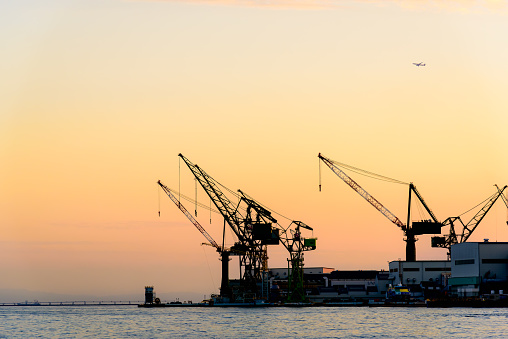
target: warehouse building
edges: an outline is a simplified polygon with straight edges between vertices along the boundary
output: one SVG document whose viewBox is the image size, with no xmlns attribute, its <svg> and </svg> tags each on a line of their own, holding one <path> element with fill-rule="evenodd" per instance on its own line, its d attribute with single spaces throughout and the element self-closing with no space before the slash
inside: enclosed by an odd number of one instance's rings
<svg viewBox="0 0 508 339">
<path fill-rule="evenodd" d="M 448 283 L 452 270 L 450 261 L 442 260 L 421 260 L 412 262 L 406 261 L 393 261 L 389 263 L 389 268 L 390 276 L 393 280 L 394 285 L 403 285 L 408 286 L 415 297 L 431 297 L 440 294 Z"/>
<path fill-rule="evenodd" d="M 475 297 L 484 294 L 502 294 L 508 291 L 508 242 L 489 242 L 487 238 L 484 242 L 469 243 L 467 242 L 454 245 L 451 248 L 451 277 L 449 280 L 450 294 L 460 297 Z"/>
<path fill-rule="evenodd" d="M 304 268 L 304 287 L 308 298 L 313 302 L 357 301 L 363 301 L 384 299 L 389 286 L 393 284 L 393 280 L 387 271 L 365 270 L 352 271 L 346 270 L 334 270 L 333 268 L 321 267 Z M 275 298 L 282 298 L 286 295 L 287 285 L 288 269 L 276 268 L 269 270 L 270 284 L 270 288 Z"/>
</svg>

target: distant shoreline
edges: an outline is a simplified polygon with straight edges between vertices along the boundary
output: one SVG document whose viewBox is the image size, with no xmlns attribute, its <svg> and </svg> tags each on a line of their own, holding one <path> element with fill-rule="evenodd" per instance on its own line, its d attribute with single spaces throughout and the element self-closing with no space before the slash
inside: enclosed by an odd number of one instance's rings
<svg viewBox="0 0 508 339">
<path fill-rule="evenodd" d="M 0 307 L 6 306 L 7 307 L 25 307 L 54 306 L 137 306 L 143 302 L 141 301 L 74 301 L 52 302 L 40 302 L 24 302 L 12 303 L 14 302 L 4 303 L 0 302 Z"/>
</svg>

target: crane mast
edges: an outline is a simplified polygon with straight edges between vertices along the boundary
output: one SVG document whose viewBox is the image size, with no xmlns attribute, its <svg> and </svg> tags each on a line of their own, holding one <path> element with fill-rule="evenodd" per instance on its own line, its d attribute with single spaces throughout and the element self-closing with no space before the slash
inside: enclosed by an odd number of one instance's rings
<svg viewBox="0 0 508 339">
<path fill-rule="evenodd" d="M 306 302 L 307 298 L 305 294 L 303 277 L 304 257 L 304 251 L 316 250 L 316 238 L 303 238 L 301 234 L 301 227 L 313 231 L 311 227 L 300 221 L 293 221 L 291 225 L 295 225 L 294 230 L 286 233 L 286 237 L 281 239 L 283 244 L 290 254 L 290 258 L 288 260 L 288 269 L 290 266 L 290 273 L 288 276 L 288 302 Z"/>
<path fill-rule="evenodd" d="M 439 224 L 439 222 L 436 217 L 432 211 L 425 202 L 423 198 L 418 191 L 413 183 L 410 183 L 410 193 L 411 191 L 415 194 L 426 210 L 431 217 L 433 222 Z"/>
</svg>

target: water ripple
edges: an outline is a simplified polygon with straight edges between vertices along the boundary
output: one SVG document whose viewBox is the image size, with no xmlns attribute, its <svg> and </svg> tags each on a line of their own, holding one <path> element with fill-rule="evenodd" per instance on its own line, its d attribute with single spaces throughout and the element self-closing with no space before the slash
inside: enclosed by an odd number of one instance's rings
<svg viewBox="0 0 508 339">
<path fill-rule="evenodd" d="M 338 308 L 262 308 L 258 309 L 226 308 L 169 308 L 147 309 L 130 306 L 77 306 L 71 307 L 40 306 L 36 307 L 0 307 L 0 338 L 38 337 L 43 338 L 203 338 L 434 338 L 438 337 L 459 338 L 500 338 L 505 336 L 508 309 L 486 309 L 452 308 L 447 309 L 342 307 Z"/>
</svg>

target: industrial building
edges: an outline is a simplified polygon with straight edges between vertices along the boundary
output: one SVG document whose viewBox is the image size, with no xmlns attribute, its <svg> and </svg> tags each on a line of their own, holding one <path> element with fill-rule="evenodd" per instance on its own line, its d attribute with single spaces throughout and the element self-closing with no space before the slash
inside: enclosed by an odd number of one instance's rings
<svg viewBox="0 0 508 339">
<path fill-rule="evenodd" d="M 451 277 L 448 282 L 451 294 L 460 297 L 476 297 L 485 294 L 502 294 L 508 291 L 508 242 L 489 242 L 487 238 L 484 242 L 467 242 L 453 245 L 451 248 Z"/>
<path fill-rule="evenodd" d="M 306 295 L 311 302 L 326 302 L 349 301 L 355 300 L 358 301 L 377 300 L 384 299 L 388 288 L 394 282 L 388 271 L 365 270 L 357 271 L 342 271 L 331 268 L 323 267 L 312 267 L 310 268 L 304 268 L 304 284 Z M 269 270 L 270 286 L 274 297 L 284 298 L 286 288 L 288 281 L 288 268 L 275 268 Z"/>
<path fill-rule="evenodd" d="M 392 279 L 394 285 L 403 285 L 408 286 L 415 297 L 432 297 L 438 294 L 447 286 L 451 273 L 451 261 L 437 260 L 429 261 L 421 260 L 419 261 L 393 261 L 389 263 L 390 278 Z"/>
<path fill-rule="evenodd" d="M 468 242 L 457 244 L 451 246 L 451 261 L 443 260 L 393 261 L 389 263 L 389 271 L 364 270 L 358 271 L 343 271 L 325 267 L 316 267 L 304 268 L 304 283 L 306 294 L 311 302 L 327 302 L 353 300 L 372 300 L 385 298 L 386 292 L 390 286 L 403 285 L 408 286 L 414 298 L 431 298 L 447 296 L 466 297 L 477 297 L 487 294 L 503 294 L 508 291 L 508 242 L 486 242 Z M 269 270 L 270 287 L 279 291 L 279 295 L 284 295 L 288 279 L 288 268 L 275 268 Z"/>
<path fill-rule="evenodd" d="M 487 240 L 483 242 L 468 242 L 457 244 L 451 246 L 451 261 L 443 260 L 393 261 L 389 263 L 389 271 L 364 270 L 360 271 L 343 271 L 322 267 L 304 268 L 304 277 L 306 292 L 310 300 L 316 302 L 355 300 L 372 300 L 384 298 L 389 286 L 403 285 L 408 286 L 414 298 L 440 298 L 444 296 L 463 297 L 479 297 L 483 295 L 502 295 L 508 291 L 508 242 L 491 242 Z M 287 277 L 287 268 L 270 270 L 271 283 L 283 287 L 284 281 Z"/>
<path fill-rule="evenodd" d="M 306 275 L 319 274 L 328 274 L 335 270 L 334 268 L 322 267 L 304 267 L 302 272 Z M 284 268 L 271 268 L 273 269 L 269 269 L 269 276 L 274 278 L 275 279 L 287 279 L 288 274 L 291 270 L 292 269 Z"/>
</svg>

